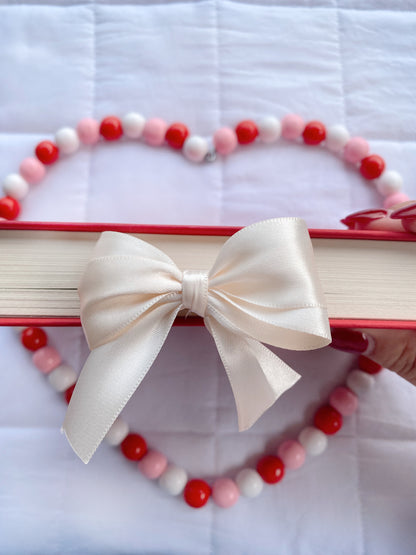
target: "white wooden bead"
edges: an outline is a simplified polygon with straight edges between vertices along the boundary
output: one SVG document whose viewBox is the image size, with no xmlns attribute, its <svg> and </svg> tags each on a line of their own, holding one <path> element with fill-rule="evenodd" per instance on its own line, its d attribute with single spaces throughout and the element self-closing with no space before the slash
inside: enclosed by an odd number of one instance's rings
<svg viewBox="0 0 416 555">
<path fill-rule="evenodd" d="M 27 194 L 29 190 L 29 185 L 23 177 L 18 174 L 10 174 L 3 180 L 3 190 L 6 196 L 12 197 L 17 200 L 23 199 Z"/>
<path fill-rule="evenodd" d="M 76 383 L 77 379 L 77 375 L 73 368 L 66 364 L 61 364 L 48 374 L 48 379 L 50 383 L 55 390 L 59 392 L 63 392 L 64 391 Z"/>
<path fill-rule="evenodd" d="M 316 456 L 322 453 L 326 449 L 328 441 L 326 434 L 320 430 L 312 426 L 308 426 L 303 429 L 299 434 L 298 439 L 301 444 L 304 448 L 308 455 Z"/>
<path fill-rule="evenodd" d="M 55 137 L 55 141 L 60 151 L 65 154 L 71 154 L 75 152 L 79 149 L 80 144 L 80 140 L 77 133 L 75 129 L 68 127 L 64 127 L 57 131 Z"/>
<path fill-rule="evenodd" d="M 273 116 L 267 116 L 261 120 L 258 124 L 259 136 L 260 140 L 266 143 L 272 143 L 276 141 L 280 138 L 282 128 L 281 124 L 279 120 Z"/>
<path fill-rule="evenodd" d="M 241 494 L 246 497 L 252 498 L 256 497 L 260 494 L 263 489 L 264 484 L 262 479 L 258 472 L 253 469 L 249 468 L 244 468 L 238 472 L 235 480 Z"/>
<path fill-rule="evenodd" d="M 366 393 L 370 389 L 371 389 L 375 382 L 375 379 L 369 374 L 360 370 L 356 369 L 350 372 L 347 377 L 346 384 L 355 394 L 359 396 Z"/>
<path fill-rule="evenodd" d="M 112 446 L 118 446 L 127 436 L 129 432 L 129 427 L 126 421 L 119 416 L 115 421 L 107 433 L 105 439 L 108 444 Z"/>
<path fill-rule="evenodd" d="M 347 143 L 350 138 L 350 135 L 347 129 L 342 125 L 335 125 L 328 128 L 327 130 L 325 142 L 327 148 L 334 152 L 341 152 Z"/>
<path fill-rule="evenodd" d="M 381 195 L 386 196 L 401 191 L 403 183 L 402 176 L 396 171 L 392 170 L 388 170 L 383 172 L 381 176 L 376 181 L 376 185 L 377 189 Z"/>
<path fill-rule="evenodd" d="M 183 490 L 186 484 L 188 479 L 186 471 L 183 468 L 170 464 L 162 474 L 159 479 L 158 482 L 161 488 L 171 495 L 175 496 L 180 494 Z"/>
<path fill-rule="evenodd" d="M 122 126 L 125 136 L 131 139 L 137 139 L 141 137 L 145 124 L 146 120 L 140 113 L 131 112 L 122 117 Z"/>
<path fill-rule="evenodd" d="M 194 162 L 199 162 L 203 161 L 209 150 L 209 146 L 207 140 L 199 136 L 194 135 L 187 138 L 183 146 L 183 150 L 185 157 Z"/>
</svg>

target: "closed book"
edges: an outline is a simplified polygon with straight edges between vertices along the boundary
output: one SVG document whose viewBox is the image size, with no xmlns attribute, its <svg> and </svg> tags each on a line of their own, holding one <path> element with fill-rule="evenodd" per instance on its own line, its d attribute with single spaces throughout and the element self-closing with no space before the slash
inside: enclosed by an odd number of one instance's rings
<svg viewBox="0 0 416 555">
<path fill-rule="evenodd" d="M 241 228 L 224 226 L 156 226 L 127 224 L 11 222 L 3 221 L 0 226 L 0 325 L 15 325 L 73 326 L 80 325 L 80 308 L 77 288 L 94 246 L 103 231 L 114 231 L 131 234 L 154 245 L 166 253 L 180 269 L 209 270 L 224 242 Z M 406 329 L 416 329 L 416 234 L 378 231 L 309 229 L 316 267 L 324 291 L 330 323 L 333 327 L 372 327 Z M 175 323 L 181 325 L 202 325 L 202 318 L 180 314 Z"/>
</svg>

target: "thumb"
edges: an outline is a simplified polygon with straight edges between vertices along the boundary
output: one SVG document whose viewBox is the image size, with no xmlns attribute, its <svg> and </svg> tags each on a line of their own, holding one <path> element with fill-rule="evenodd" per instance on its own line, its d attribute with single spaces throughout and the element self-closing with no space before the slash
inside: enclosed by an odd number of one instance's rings
<svg viewBox="0 0 416 555">
<path fill-rule="evenodd" d="M 416 330 L 401 330 L 369 329 L 355 328 L 356 331 L 360 331 L 370 339 L 369 344 L 373 347 L 370 353 L 366 351 L 365 356 L 376 362 L 382 366 L 393 371 L 414 385 L 416 385 Z"/>
</svg>

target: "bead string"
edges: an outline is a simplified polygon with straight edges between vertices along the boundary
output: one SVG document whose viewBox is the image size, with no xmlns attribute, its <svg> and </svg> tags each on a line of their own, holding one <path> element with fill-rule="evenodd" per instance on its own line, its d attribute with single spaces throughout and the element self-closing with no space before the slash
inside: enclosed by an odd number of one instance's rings
<svg viewBox="0 0 416 555">
<path fill-rule="evenodd" d="M 119 416 L 108 432 L 105 438 L 107 443 L 119 449 L 126 459 L 138 463 L 138 468 L 144 476 L 151 480 L 158 481 L 159 486 L 172 496 L 182 496 L 186 503 L 193 508 L 199 508 L 205 505 L 211 496 L 216 505 L 223 508 L 229 508 L 237 502 L 240 495 L 250 498 L 258 497 L 265 484 L 276 484 L 282 480 L 286 472 L 300 468 L 304 463 L 307 456 L 317 456 L 326 449 L 328 437 L 337 433 L 343 425 L 343 418 L 351 415 L 358 409 L 358 397 L 364 396 L 375 383 L 374 375 L 381 371 L 382 367 L 373 361 L 361 355 L 358 361 L 359 368 L 353 370 L 348 373 L 345 384 L 335 387 L 329 397 L 328 403 L 318 408 L 314 415 L 313 424 L 302 429 L 297 439 L 284 440 L 273 453 L 260 456 L 255 468 L 243 468 L 236 475 L 234 480 L 227 477 L 218 477 L 211 485 L 205 480 L 192 478 L 188 480 L 188 474 L 184 469 L 168 462 L 167 458 L 161 452 L 148 448 L 146 440 L 139 434 L 130 431 L 127 422 Z M 63 393 L 64 398 L 68 404 L 77 380 L 77 375 L 74 369 L 67 364 L 63 363 L 57 350 L 48 345 L 47 333 L 41 328 L 29 327 L 27 328 L 16 328 L 21 338 L 21 342 L 27 350 L 33 352 L 32 359 L 34 364 L 43 374 L 47 375 L 50 385 L 58 392 Z"/>
<path fill-rule="evenodd" d="M 82 119 L 75 128 L 63 127 L 55 135 L 55 142 L 44 140 L 35 147 L 35 157 L 25 158 L 20 165 L 18 173 L 9 174 L 3 181 L 3 191 L 6 196 L 0 199 L 0 219 L 15 220 L 21 211 L 20 202 L 28 193 L 30 185 L 40 182 L 46 176 L 46 168 L 56 162 L 61 155 L 70 155 L 77 151 L 82 143 L 86 145 L 94 145 L 101 140 L 110 141 L 120 140 L 123 136 L 132 140 L 142 139 L 145 143 L 156 147 L 165 144 L 174 149 L 181 150 L 187 159 L 193 162 L 214 161 L 218 155 L 225 156 L 230 154 L 240 145 L 248 145 L 258 140 L 265 143 L 274 143 L 281 137 L 287 140 L 300 142 L 312 146 L 324 146 L 357 168 L 365 179 L 374 183 L 379 193 L 384 197 L 384 208 L 409 200 L 408 196 L 401 191 L 403 182 L 401 175 L 395 170 L 386 170 L 386 164 L 382 157 L 376 154 L 370 154 L 370 147 L 367 141 L 361 137 L 351 137 L 347 129 L 341 125 L 334 125 L 328 128 L 322 123 L 318 121 L 305 122 L 298 114 L 288 114 L 281 121 L 273 116 L 266 117 L 257 123 L 251 120 L 241 121 L 234 129 L 227 127 L 219 128 L 210 139 L 195 135 L 190 135 L 187 127 L 181 123 L 167 124 L 163 119 L 157 118 L 145 119 L 141 114 L 130 112 L 121 119 L 115 116 L 107 116 L 100 122 L 91 118 Z"/>
</svg>

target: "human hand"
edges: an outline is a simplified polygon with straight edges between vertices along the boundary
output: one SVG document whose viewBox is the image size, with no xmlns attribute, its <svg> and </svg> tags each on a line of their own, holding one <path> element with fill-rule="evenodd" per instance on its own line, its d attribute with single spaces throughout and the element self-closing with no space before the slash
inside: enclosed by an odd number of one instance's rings
<svg viewBox="0 0 416 555">
<path fill-rule="evenodd" d="M 332 340 L 331 347 L 353 353 L 361 354 L 387 368 L 393 371 L 416 386 L 416 330 L 392 330 L 355 328 L 351 329 L 336 328 L 331 330 Z M 416 200 L 395 205 L 388 209 L 363 210 L 349 215 L 341 221 L 350 229 L 367 230 L 380 230 L 416 233 Z"/>
</svg>

